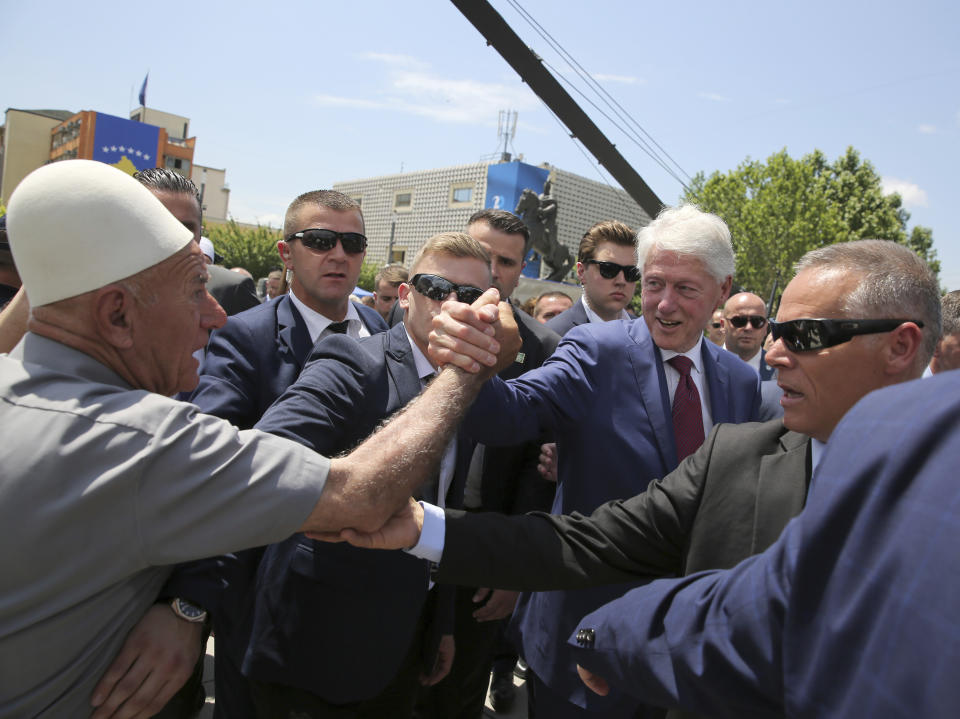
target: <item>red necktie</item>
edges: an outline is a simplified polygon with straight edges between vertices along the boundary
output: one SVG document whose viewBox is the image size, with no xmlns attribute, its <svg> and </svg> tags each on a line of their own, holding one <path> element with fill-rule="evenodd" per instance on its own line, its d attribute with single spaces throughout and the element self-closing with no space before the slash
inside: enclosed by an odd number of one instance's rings
<svg viewBox="0 0 960 719">
<path fill-rule="evenodd" d="M 680 373 L 680 379 L 675 394 L 672 407 L 672 415 L 679 462 L 695 451 L 704 442 L 704 434 L 702 410 L 699 392 L 691 376 L 692 360 L 685 356 L 678 355 L 668 360 L 669 364 Z"/>
</svg>

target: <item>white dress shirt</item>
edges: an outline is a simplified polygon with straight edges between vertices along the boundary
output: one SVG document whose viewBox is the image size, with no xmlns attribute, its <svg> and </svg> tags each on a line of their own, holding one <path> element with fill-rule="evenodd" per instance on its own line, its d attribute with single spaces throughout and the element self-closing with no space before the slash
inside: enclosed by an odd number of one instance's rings
<svg viewBox="0 0 960 719">
<path fill-rule="evenodd" d="M 316 343 L 321 337 L 329 336 L 329 332 L 325 333 L 326 329 L 334 321 L 310 308 L 297 297 L 291 288 L 288 293 L 292 302 L 299 312 L 305 323 L 312 343 Z M 348 300 L 348 306 L 345 319 L 348 323 L 346 335 L 356 339 L 371 336 L 370 332 L 362 321 L 356 308 L 352 302 Z"/>
</svg>

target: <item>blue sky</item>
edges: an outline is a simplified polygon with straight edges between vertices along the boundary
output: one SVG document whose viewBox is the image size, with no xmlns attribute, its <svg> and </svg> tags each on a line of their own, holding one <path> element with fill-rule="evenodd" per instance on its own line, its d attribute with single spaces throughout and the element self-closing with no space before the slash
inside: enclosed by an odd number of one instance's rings
<svg viewBox="0 0 960 719">
<path fill-rule="evenodd" d="M 444 0 L 328 2 L 197 2 L 184 8 L 123 2 L 33 3 L 3 1 L 0 107 L 92 110 L 127 116 L 145 73 L 149 70 L 148 106 L 190 117 L 198 164 L 226 168 L 231 190 L 230 211 L 237 219 L 276 224 L 289 201 L 299 193 L 353 178 L 474 162 L 497 151 L 497 111 L 517 109 L 520 123 L 511 149 L 533 165 L 544 161 L 591 178 L 609 180 L 450 2 Z M 960 148 L 960 4 L 953 2 L 727 2 L 660 3 L 607 1 L 523 0 L 520 4 L 573 56 L 688 173 L 732 170 L 747 157 L 762 159 L 783 148 L 796 157 L 821 148 L 832 160 L 851 144 L 874 165 L 888 187 L 900 190 L 914 223 L 932 227 L 946 288 L 960 289 L 960 221 L 956 209 Z M 683 188 L 616 127 L 585 108 L 665 203 L 675 203 Z M 493 4 L 523 39 L 565 76 L 574 75 L 508 0 L 494 0 Z"/>
</svg>

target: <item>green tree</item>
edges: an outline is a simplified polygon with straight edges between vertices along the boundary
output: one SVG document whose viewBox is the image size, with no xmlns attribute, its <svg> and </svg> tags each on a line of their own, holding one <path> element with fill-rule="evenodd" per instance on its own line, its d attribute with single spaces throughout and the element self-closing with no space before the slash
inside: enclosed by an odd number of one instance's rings
<svg viewBox="0 0 960 719">
<path fill-rule="evenodd" d="M 357 284 L 361 288 L 371 292 L 374 292 L 374 280 L 380 268 L 375 263 L 363 262 Z"/>
<path fill-rule="evenodd" d="M 213 243 L 216 251 L 225 257 L 221 264 L 227 268 L 238 266 L 245 268 L 256 278 L 265 277 L 270 270 L 282 265 L 277 248 L 277 242 L 282 238 L 281 231 L 262 226 L 246 227 L 240 225 L 231 219 L 226 224 L 212 224 L 205 226 L 204 233 Z"/>
<path fill-rule="evenodd" d="M 930 229 L 916 226 L 908 237 L 906 228 L 909 217 L 898 194 L 884 195 L 881 188 L 881 179 L 870 162 L 861 160 L 858 152 L 851 147 L 832 164 L 819 149 L 795 161 L 783 150 L 770 156 L 765 163 L 748 159 L 728 174 L 697 175 L 682 198 L 722 217 L 728 224 L 732 234 L 737 266 L 734 283 L 767 298 L 779 273 L 782 278 L 780 289 L 792 273 L 793 264 L 807 251 L 838 242 L 869 238 L 889 239 L 909 246 L 928 261 L 934 272 L 940 271 Z"/>
</svg>

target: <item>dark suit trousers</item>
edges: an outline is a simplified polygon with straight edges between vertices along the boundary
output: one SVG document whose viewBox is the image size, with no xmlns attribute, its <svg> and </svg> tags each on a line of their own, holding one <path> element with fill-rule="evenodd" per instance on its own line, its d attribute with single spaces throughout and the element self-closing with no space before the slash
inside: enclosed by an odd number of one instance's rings
<svg viewBox="0 0 960 719">
<path fill-rule="evenodd" d="M 477 719 L 482 715 L 489 679 L 490 668 L 500 635 L 500 629 L 505 620 L 485 622 L 479 622 L 471 615 L 480 605 L 471 600 L 477 588 L 460 586 L 456 588 L 455 603 L 455 647 L 454 662 L 450 672 L 441 682 L 422 692 L 417 704 L 416 719 Z"/>
<path fill-rule="evenodd" d="M 408 719 L 412 717 L 420 686 L 419 677 L 423 669 L 424 645 L 428 632 L 429 619 L 433 616 L 436 593 L 435 589 L 429 593 L 418 623 L 418 628 L 404 660 L 391 682 L 376 696 L 364 701 L 341 705 L 333 704 L 310 692 L 294 687 L 273 683 L 250 681 L 252 698 L 258 719 Z M 378 662 L 378 657 L 370 656 L 369 662 Z M 324 647 L 317 647 L 315 651 L 324 652 Z"/>
</svg>

